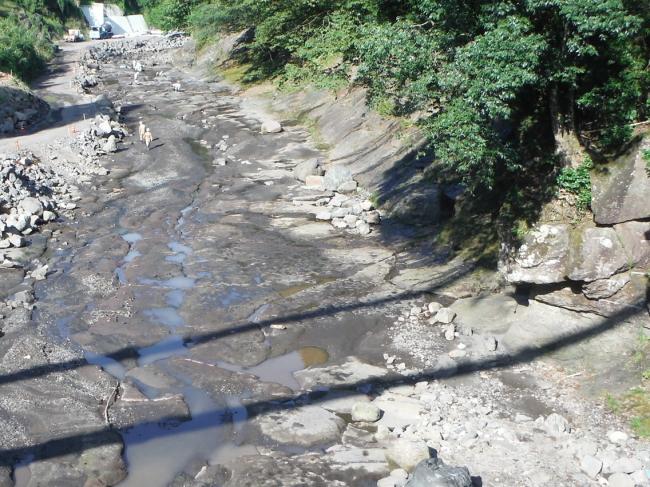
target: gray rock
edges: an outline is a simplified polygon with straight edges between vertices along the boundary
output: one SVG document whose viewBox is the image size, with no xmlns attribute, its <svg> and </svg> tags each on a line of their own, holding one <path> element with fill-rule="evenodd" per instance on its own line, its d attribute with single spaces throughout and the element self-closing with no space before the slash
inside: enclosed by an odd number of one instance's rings
<svg viewBox="0 0 650 487">
<path fill-rule="evenodd" d="M 472 487 L 472 480 L 469 472 L 466 467 L 452 467 L 448 466 L 441 460 L 437 458 L 430 458 L 419 463 L 413 472 L 412 476 L 406 484 L 407 487 Z"/>
<path fill-rule="evenodd" d="M 325 188 L 324 183 L 324 177 L 322 176 L 310 175 L 306 177 L 305 182 L 305 186 L 308 188 L 321 190 Z"/>
<path fill-rule="evenodd" d="M 369 225 L 365 222 L 357 222 L 356 226 L 357 230 L 360 235 L 367 235 L 371 233 L 371 230 Z"/>
<path fill-rule="evenodd" d="M 323 182 L 325 187 L 325 189 L 333 191 L 336 190 L 344 183 L 352 180 L 352 174 L 349 168 L 344 166 L 333 165 L 326 171 Z"/>
<path fill-rule="evenodd" d="M 551 435 L 557 436 L 561 434 L 570 432 L 570 427 L 568 421 L 562 416 L 556 413 L 552 413 L 545 419 L 544 424 L 545 430 Z"/>
<path fill-rule="evenodd" d="M 643 464 L 638 460 L 634 458 L 629 458 L 623 457 L 616 460 L 611 466 L 611 471 L 614 473 L 623 473 L 630 474 L 634 472 L 643 468 Z"/>
<path fill-rule="evenodd" d="M 321 407 L 314 405 L 306 405 L 291 410 L 264 414 L 257 417 L 256 421 L 262 433 L 273 440 L 283 444 L 298 445 L 307 447 L 337 441 L 345 427 L 345 423 L 340 417 Z"/>
<path fill-rule="evenodd" d="M 608 165 L 606 174 L 594 174 L 592 178 L 592 207 L 596 224 L 613 224 L 633 220 L 640 220 L 650 217 L 650 178 L 646 170 L 646 163 L 643 157 L 643 151 L 650 148 L 650 138 L 646 137 L 642 143 L 634 147 L 613 163 Z"/>
<path fill-rule="evenodd" d="M 635 221 L 632 221 L 613 226 L 619 238 L 628 257 L 630 265 L 646 269 L 650 266 L 650 221 L 641 222 Z"/>
<path fill-rule="evenodd" d="M 325 221 L 329 221 L 331 220 L 333 215 L 328 211 L 321 211 L 315 214 L 316 221 L 317 220 Z"/>
<path fill-rule="evenodd" d="M 357 215 L 349 214 L 344 217 L 343 216 L 343 220 L 350 228 L 354 228 L 356 225 L 358 219 Z"/>
<path fill-rule="evenodd" d="M 349 214 L 350 214 L 351 210 L 351 208 L 347 207 L 335 207 L 332 211 L 332 217 L 335 218 L 343 218 Z"/>
<path fill-rule="evenodd" d="M 275 120 L 268 119 L 268 120 L 263 121 L 261 126 L 261 130 L 260 130 L 262 134 L 277 133 L 282 132 L 283 129 L 281 124 Z"/>
<path fill-rule="evenodd" d="M 104 94 L 101 94 L 94 98 L 93 103 L 100 107 L 113 107 L 113 103 L 112 102 L 108 97 L 108 96 Z"/>
<path fill-rule="evenodd" d="M 341 193 L 351 193 L 357 190 L 357 182 L 353 180 L 349 180 L 351 181 L 346 181 L 339 185 L 337 189 L 336 190 Z"/>
<path fill-rule="evenodd" d="M 52 221 L 56 219 L 56 214 L 53 212 L 48 210 L 44 210 L 42 216 L 43 221 L 47 222 Z"/>
<path fill-rule="evenodd" d="M 7 239 L 12 246 L 18 248 L 22 247 L 25 245 L 25 241 L 23 237 L 19 235 L 15 234 L 10 234 L 7 238 Z"/>
<path fill-rule="evenodd" d="M 582 241 L 578 248 L 573 249 L 572 263 L 568 274 L 568 278 L 575 281 L 592 281 L 609 277 L 627 268 L 629 264 L 627 255 L 614 229 L 610 228 L 598 227 L 598 228 L 586 228 L 582 234 Z"/>
<path fill-rule="evenodd" d="M 20 211 L 29 215 L 36 215 L 40 216 L 43 212 L 43 206 L 41 202 L 37 198 L 31 197 L 24 198 L 19 204 L 18 208 Z"/>
<path fill-rule="evenodd" d="M 448 308 L 442 308 L 436 312 L 435 319 L 436 321 L 444 324 L 448 324 L 453 322 L 456 316 L 456 312 Z"/>
<path fill-rule="evenodd" d="M 532 229 L 524 238 L 524 242 L 519 248 L 511 261 L 507 262 L 501 261 L 500 268 L 509 282 L 514 283 L 524 283 L 545 284 L 561 282 L 566 279 L 566 267 L 568 263 L 569 240 L 569 230 L 567 224 L 553 225 L 543 224 Z"/>
<path fill-rule="evenodd" d="M 365 221 L 369 224 L 375 224 L 373 225 L 379 224 L 381 219 L 380 214 L 378 211 L 368 211 L 364 216 Z"/>
<path fill-rule="evenodd" d="M 615 444 L 623 445 L 628 442 L 629 437 L 625 432 L 619 431 L 608 431 L 607 436 L 610 442 L 614 443 Z"/>
<path fill-rule="evenodd" d="M 319 177 L 322 173 L 318 159 L 314 158 L 298 163 L 293 170 L 293 176 L 297 179 L 304 182 L 308 176 L 315 175 Z"/>
<path fill-rule="evenodd" d="M 431 454 L 429 448 L 423 440 L 410 440 L 400 438 L 391 443 L 390 447 L 385 451 L 387 461 L 408 471 L 412 470 L 421 462 L 430 458 Z"/>
<path fill-rule="evenodd" d="M 109 136 L 112 132 L 113 130 L 111 125 L 109 121 L 105 120 L 102 120 L 97 126 L 95 130 L 97 135 L 100 137 L 105 137 Z"/>
<path fill-rule="evenodd" d="M 591 478 L 595 478 L 602 470 L 603 462 L 597 458 L 590 455 L 586 455 L 588 456 L 583 457 L 580 464 L 580 467 L 583 472 Z"/>
<path fill-rule="evenodd" d="M 387 369 L 362 362 L 354 357 L 349 357 L 346 362 L 339 365 L 330 365 L 326 367 L 313 367 L 295 372 L 294 376 L 300 385 L 302 389 L 314 389 L 320 386 L 327 386 L 347 384 L 356 384 L 360 382 L 384 376 L 388 374 Z"/>
<path fill-rule="evenodd" d="M 611 297 L 624 287 L 628 283 L 630 282 L 630 277 L 628 273 L 620 273 L 622 274 L 615 275 L 607 279 L 599 279 L 586 284 L 582 287 L 582 291 L 585 296 L 590 299 L 602 299 Z"/>
<path fill-rule="evenodd" d="M 635 483 L 629 475 L 622 473 L 615 473 L 609 477 L 607 481 L 607 487 L 635 487 Z"/>
<path fill-rule="evenodd" d="M 112 153 L 117 151 L 117 141 L 115 136 L 114 135 L 110 135 L 107 140 L 102 149 L 106 152 Z"/>
<path fill-rule="evenodd" d="M 375 405 L 371 403 L 367 402 L 356 402 L 352 407 L 351 413 L 352 421 L 359 422 L 375 422 L 379 420 L 381 415 L 381 410 Z"/>
</svg>

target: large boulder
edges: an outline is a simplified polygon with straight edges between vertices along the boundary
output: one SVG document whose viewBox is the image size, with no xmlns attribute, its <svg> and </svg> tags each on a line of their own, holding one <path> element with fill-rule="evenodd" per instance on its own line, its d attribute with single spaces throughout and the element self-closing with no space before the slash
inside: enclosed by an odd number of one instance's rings
<svg viewBox="0 0 650 487">
<path fill-rule="evenodd" d="M 650 175 L 647 170 L 646 162 L 643 156 L 644 150 L 650 149 L 650 138 L 646 137 L 643 142 L 635 146 L 613 163 L 607 166 L 607 172 L 594 174 L 592 178 L 592 207 L 596 224 L 614 224 L 632 220 L 638 220 L 650 218 Z"/>
<path fill-rule="evenodd" d="M 472 487 L 473 483 L 469 472 L 466 467 L 451 467 L 446 465 L 443 461 L 436 457 L 424 460 L 417 465 L 411 477 L 406 484 L 406 487 Z"/>
<path fill-rule="evenodd" d="M 318 176 L 322 175 L 322 170 L 320 166 L 320 163 L 317 158 L 313 158 L 305 161 L 301 162 L 294 167 L 293 172 L 293 176 L 297 179 L 301 181 L 305 182 L 308 176 Z"/>
<path fill-rule="evenodd" d="M 568 224 L 542 224 L 535 228 L 526 235 L 523 242 L 510 262 L 502 262 L 500 266 L 507 280 L 512 283 L 524 283 L 545 284 L 563 282 L 566 278 L 566 268 L 568 263 L 570 238 Z"/>
<path fill-rule="evenodd" d="M 643 269 L 650 267 L 650 221 L 631 221 L 613 226 L 617 235 L 627 255 L 629 261 L 631 265 Z M 650 192 L 646 197 L 650 200 Z"/>
<path fill-rule="evenodd" d="M 352 181 L 352 174 L 349 168 L 342 166 L 331 166 L 326 172 L 323 180 L 325 189 L 333 191 L 338 189 L 344 182 Z"/>
<path fill-rule="evenodd" d="M 574 281 L 592 281 L 609 277 L 631 266 L 622 244 L 613 228 L 603 227 L 585 228 L 581 235 L 582 241 L 575 244 L 571 250 L 571 258 L 572 262 L 567 277 Z"/>
</svg>

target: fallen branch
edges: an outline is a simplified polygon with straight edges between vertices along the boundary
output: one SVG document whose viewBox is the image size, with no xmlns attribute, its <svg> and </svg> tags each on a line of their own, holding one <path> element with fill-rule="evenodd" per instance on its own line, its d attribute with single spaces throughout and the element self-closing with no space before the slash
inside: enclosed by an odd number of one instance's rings
<svg viewBox="0 0 650 487">
<path fill-rule="evenodd" d="M 104 418 L 107 425 L 110 425 L 108 414 L 108 410 L 110 406 L 114 401 L 120 386 L 119 380 L 116 384 L 107 401 L 104 410 Z"/>
</svg>

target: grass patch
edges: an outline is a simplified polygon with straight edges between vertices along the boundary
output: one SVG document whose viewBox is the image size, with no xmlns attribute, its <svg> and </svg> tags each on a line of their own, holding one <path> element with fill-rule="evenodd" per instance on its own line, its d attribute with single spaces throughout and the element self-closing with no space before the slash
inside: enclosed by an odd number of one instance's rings
<svg viewBox="0 0 650 487">
<path fill-rule="evenodd" d="M 220 75 L 229 83 L 245 86 L 249 86 L 254 84 L 246 79 L 246 76 L 251 67 L 251 64 L 235 64 L 225 68 L 219 68 L 216 73 Z"/>
<path fill-rule="evenodd" d="M 633 364 L 641 369 L 640 376 L 641 384 L 616 397 L 606 393 L 605 400 L 606 406 L 614 413 L 622 416 L 628 419 L 631 428 L 639 437 L 646 438 L 650 438 L 650 339 L 643 334 L 639 335 L 637 349 L 632 360 Z"/>
</svg>

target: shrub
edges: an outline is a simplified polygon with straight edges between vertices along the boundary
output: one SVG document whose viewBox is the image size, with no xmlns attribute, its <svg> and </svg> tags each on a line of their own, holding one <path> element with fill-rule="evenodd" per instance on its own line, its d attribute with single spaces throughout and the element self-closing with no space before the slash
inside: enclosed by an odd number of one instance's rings
<svg viewBox="0 0 650 487">
<path fill-rule="evenodd" d="M 567 167 L 562 169 L 559 174 L 557 180 L 558 186 L 577 196 L 577 205 L 580 210 L 585 210 L 591 206 L 591 179 L 590 172 L 593 167 L 592 159 L 587 156 L 581 165 L 577 169 Z"/>
</svg>

